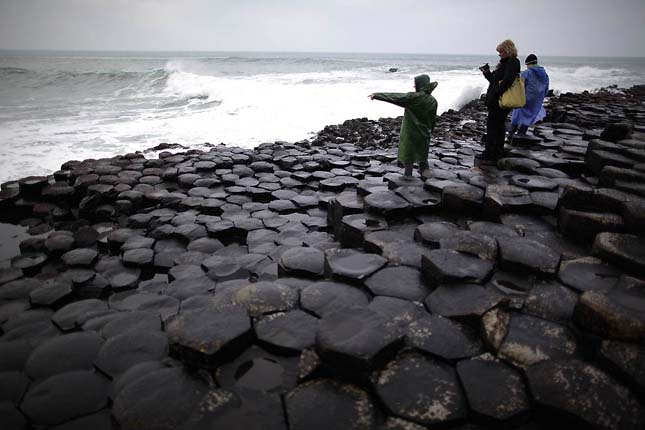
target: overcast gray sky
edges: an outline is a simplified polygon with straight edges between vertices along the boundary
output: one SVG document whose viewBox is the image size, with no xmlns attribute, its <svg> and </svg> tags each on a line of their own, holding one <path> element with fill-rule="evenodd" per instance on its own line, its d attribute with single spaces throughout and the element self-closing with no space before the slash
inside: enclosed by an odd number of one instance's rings
<svg viewBox="0 0 645 430">
<path fill-rule="evenodd" d="M 538 52 L 543 55 L 608 56 L 645 56 L 645 0 L 326 0 L 0 0 L 0 49 L 217 51 L 221 50 L 438 53 L 457 54 L 491 54 L 498 42 L 508 37 L 513 38 L 523 52 Z"/>
</svg>

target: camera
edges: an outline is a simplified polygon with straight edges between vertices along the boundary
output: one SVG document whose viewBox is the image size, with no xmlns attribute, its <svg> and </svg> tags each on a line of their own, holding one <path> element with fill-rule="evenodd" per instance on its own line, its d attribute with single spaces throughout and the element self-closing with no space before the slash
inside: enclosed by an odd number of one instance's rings
<svg viewBox="0 0 645 430">
<path fill-rule="evenodd" d="M 480 67 L 479 66 L 479 70 L 483 72 L 490 69 L 489 65 L 490 64 L 486 63 Z"/>
</svg>

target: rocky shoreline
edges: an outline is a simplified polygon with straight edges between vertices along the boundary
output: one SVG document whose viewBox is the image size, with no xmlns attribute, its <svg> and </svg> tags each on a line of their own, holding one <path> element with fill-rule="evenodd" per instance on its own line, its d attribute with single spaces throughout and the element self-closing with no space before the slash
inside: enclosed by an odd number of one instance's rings
<svg viewBox="0 0 645 430">
<path fill-rule="evenodd" d="M 549 98 L 549 117 L 526 137 L 518 137 L 498 165 L 475 165 L 486 116 L 481 100 L 442 115 L 433 139 L 430 179 L 405 181 L 395 160 L 400 119 L 353 120 L 323 129 L 313 141 L 266 143 L 253 150 L 214 145 L 209 151 L 161 152 L 156 160 L 134 153 L 99 160 L 69 161 L 50 177 L 31 177 L 1 184 L 0 221 L 23 226 L 29 235 L 0 267 L 0 411 L 4 428 L 111 429 L 344 429 L 505 428 L 540 429 L 556 425 L 571 428 L 641 429 L 645 424 L 645 98 L 645 86 Z"/>
</svg>

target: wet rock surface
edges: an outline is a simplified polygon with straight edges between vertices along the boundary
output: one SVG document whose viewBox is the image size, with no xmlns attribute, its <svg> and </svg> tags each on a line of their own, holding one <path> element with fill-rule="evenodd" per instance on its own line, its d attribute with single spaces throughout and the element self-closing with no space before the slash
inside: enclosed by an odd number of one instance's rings
<svg viewBox="0 0 645 430">
<path fill-rule="evenodd" d="M 547 120 L 515 139 L 497 165 L 476 162 L 487 115 L 481 99 L 442 115 L 433 134 L 428 178 L 405 179 L 395 157 L 401 119 L 358 119 L 325 128 L 311 141 L 265 143 L 252 150 L 221 145 L 199 150 L 176 148 L 153 159 L 138 153 L 66 163 L 52 177 L 31 177 L 1 185 L 0 222 L 22 225 L 28 237 L 0 265 L 0 420 L 11 428 L 183 429 L 204 428 L 289 429 L 546 428 L 642 428 L 644 406 L 645 270 L 645 156 L 645 89 L 638 87 L 550 97 Z"/>
</svg>

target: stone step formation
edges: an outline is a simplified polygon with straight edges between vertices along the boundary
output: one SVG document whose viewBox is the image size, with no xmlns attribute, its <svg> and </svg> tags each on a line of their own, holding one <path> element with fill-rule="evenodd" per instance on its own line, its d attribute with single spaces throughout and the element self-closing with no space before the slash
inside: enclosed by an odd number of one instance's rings
<svg viewBox="0 0 645 430">
<path fill-rule="evenodd" d="M 0 211 L 3 221 L 21 225 L 32 236 L 20 243 L 20 252 L 0 268 L 0 415 L 3 429 L 41 428 L 152 429 L 298 429 L 550 428 L 555 425 L 570 428 L 642 429 L 645 425 L 645 116 L 642 88 L 550 98 L 551 121 L 535 126 L 529 135 L 515 137 L 505 157 L 495 165 L 476 164 L 485 117 L 481 100 L 441 116 L 431 149 L 430 178 L 404 179 L 395 158 L 400 119 L 358 120 L 324 128 L 313 141 L 265 143 L 252 150 L 219 145 L 207 151 L 160 152 L 155 160 L 136 153 L 105 159 L 67 162 L 50 177 L 30 177 L 2 184 Z"/>
</svg>

